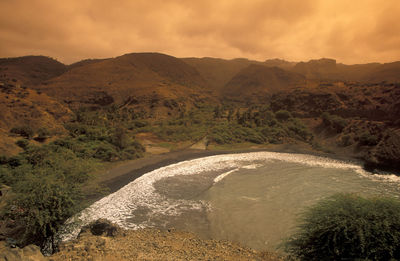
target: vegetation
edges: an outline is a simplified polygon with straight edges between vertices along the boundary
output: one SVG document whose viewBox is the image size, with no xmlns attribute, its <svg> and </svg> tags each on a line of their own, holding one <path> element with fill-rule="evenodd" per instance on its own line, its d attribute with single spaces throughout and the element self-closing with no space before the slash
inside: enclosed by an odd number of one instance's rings
<svg viewBox="0 0 400 261">
<path fill-rule="evenodd" d="M 300 119 L 294 117 L 287 111 L 279 111 L 275 113 L 270 110 L 266 107 L 255 107 L 244 109 L 226 105 L 212 108 L 206 106 L 202 108 L 192 110 L 176 118 L 156 123 L 153 130 L 160 138 L 171 142 L 188 141 L 196 141 L 206 136 L 210 142 L 221 145 L 248 142 L 259 144 L 272 143 L 282 143 L 284 139 L 294 139 L 309 142 L 314 138 L 312 134 Z"/>
<path fill-rule="evenodd" d="M 30 139 L 34 136 L 35 132 L 34 131 L 30 126 L 25 125 L 23 126 L 15 127 L 10 130 L 11 133 L 20 135 L 25 138 Z"/>
<path fill-rule="evenodd" d="M 102 115 L 79 111 L 74 121 L 64 125 L 69 134 L 50 143 L 39 146 L 32 145 L 27 139 L 18 140 L 16 144 L 25 150 L 18 155 L 11 157 L 0 157 L 0 185 L 5 184 L 12 187 L 13 193 L 3 217 L 9 220 L 11 224 L 16 224 L 18 228 L 14 236 L 20 245 L 31 243 L 43 246 L 45 241 L 53 238 L 56 232 L 67 218 L 83 207 L 80 203 L 84 194 L 81 187 L 89 180 L 89 173 L 93 171 L 104 162 L 137 158 L 143 156 L 144 147 L 134 139 L 133 132 L 125 128 L 123 124 L 116 123 L 121 119 L 114 113 L 110 113 L 112 120 L 108 118 L 101 120 L 94 118 Z M 27 126 L 11 129 L 12 132 L 28 138 L 32 137 L 34 132 Z M 38 135 L 43 139 L 51 133 L 46 129 L 38 129 Z"/>
<path fill-rule="evenodd" d="M 347 120 L 337 115 L 332 115 L 326 112 L 325 112 L 321 114 L 321 117 L 323 121 L 323 125 L 330 128 L 338 133 L 341 133 L 348 123 Z"/>
<path fill-rule="evenodd" d="M 373 146 L 377 145 L 379 141 L 379 137 L 370 133 L 371 132 L 367 131 L 363 133 L 362 133 L 359 138 L 359 143 L 360 145 L 369 146 Z"/>
<path fill-rule="evenodd" d="M 390 198 L 364 198 L 360 196 L 351 194 L 338 194 L 321 201 L 315 205 L 306 210 L 302 216 L 301 223 L 298 227 L 298 232 L 287 241 L 286 246 L 286 252 L 301 260 L 383 260 L 400 259 L 400 201 Z"/>
</svg>

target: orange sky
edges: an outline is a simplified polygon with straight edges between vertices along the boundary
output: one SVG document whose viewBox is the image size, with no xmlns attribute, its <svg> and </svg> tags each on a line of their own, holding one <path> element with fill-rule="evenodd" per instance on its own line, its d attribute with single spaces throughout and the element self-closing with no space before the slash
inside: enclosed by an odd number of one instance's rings
<svg viewBox="0 0 400 261">
<path fill-rule="evenodd" d="M 400 0 L 157 0 L 68 0 L 64 1 L 52 0 L 0 0 L 0 57 L 9 57 L 33 54 L 40 54 L 53 57 L 68 64 L 82 59 L 112 57 L 132 52 L 160 52 L 179 57 L 202 57 L 206 56 L 226 58 L 244 57 L 259 60 L 278 58 L 295 61 L 327 57 L 346 63 L 385 62 L 400 60 Z"/>
</svg>

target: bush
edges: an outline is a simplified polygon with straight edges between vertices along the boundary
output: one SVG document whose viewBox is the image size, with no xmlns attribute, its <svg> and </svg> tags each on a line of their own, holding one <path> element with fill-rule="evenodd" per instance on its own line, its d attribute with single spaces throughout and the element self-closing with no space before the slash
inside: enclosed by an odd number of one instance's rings
<svg viewBox="0 0 400 261">
<path fill-rule="evenodd" d="M 21 140 L 17 140 L 15 144 L 25 150 L 28 146 L 29 144 L 29 140 L 25 139 L 19 139 Z"/>
<path fill-rule="evenodd" d="M 285 121 L 292 117 L 291 113 L 285 110 L 280 110 L 275 113 L 276 118 L 281 121 Z"/>
<path fill-rule="evenodd" d="M 53 176 L 48 176 L 28 175 L 25 179 L 14 187 L 16 194 L 13 200 L 10 204 L 11 212 L 15 219 L 21 221 L 25 224 L 24 229 L 24 233 L 20 244 L 24 245 L 32 242 L 42 246 L 48 238 L 52 239 L 59 228 L 64 224 L 65 220 L 73 214 L 76 210 L 77 203 L 79 193 L 75 186 L 72 186 Z"/>
<path fill-rule="evenodd" d="M 360 196 L 349 194 L 338 194 L 321 201 L 304 212 L 302 216 L 301 223 L 298 227 L 298 232 L 286 242 L 286 251 L 301 260 L 353 260 L 357 259 L 368 260 L 400 260 L 400 201 L 389 198 L 364 198 Z"/>
<path fill-rule="evenodd" d="M 343 135 L 340 140 L 339 143 L 339 145 L 345 147 L 349 146 L 353 144 L 353 141 L 351 135 L 347 134 L 345 135 Z"/>
<path fill-rule="evenodd" d="M 47 138 L 51 135 L 50 131 L 46 128 L 43 127 L 41 128 L 37 131 L 38 137 L 38 139 L 43 140 Z"/>
<path fill-rule="evenodd" d="M 34 135 L 34 130 L 29 126 L 18 126 L 20 127 L 15 127 L 10 130 L 11 133 L 17 134 L 22 136 L 28 139 L 31 139 Z"/>
<path fill-rule="evenodd" d="M 369 146 L 373 146 L 377 145 L 379 141 L 379 137 L 376 136 L 371 134 L 367 131 L 368 132 L 364 132 L 359 138 L 359 144 L 362 145 Z"/>
<path fill-rule="evenodd" d="M 342 132 L 345 127 L 346 127 L 348 123 L 347 120 L 341 117 L 336 115 L 332 115 L 326 112 L 325 112 L 321 114 L 322 121 L 324 126 L 329 127 L 334 130 L 338 133 Z"/>
</svg>

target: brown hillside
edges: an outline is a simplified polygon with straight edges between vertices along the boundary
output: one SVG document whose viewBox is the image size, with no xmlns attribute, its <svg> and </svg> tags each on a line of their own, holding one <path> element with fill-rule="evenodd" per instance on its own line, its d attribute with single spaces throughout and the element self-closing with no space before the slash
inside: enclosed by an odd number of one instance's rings
<svg viewBox="0 0 400 261">
<path fill-rule="evenodd" d="M 97 60 L 86 62 L 81 62 L 78 66 L 74 66 L 61 76 L 52 79 L 39 86 L 38 89 L 57 99 L 65 102 L 74 107 L 83 105 L 90 106 L 103 106 L 113 103 L 137 106 L 141 106 L 152 109 L 159 107 L 163 107 L 166 100 L 174 100 L 172 107 L 179 107 L 179 103 L 192 103 L 207 96 L 205 89 L 206 82 L 194 68 L 180 60 L 171 56 L 157 53 L 133 53 L 114 58 L 101 60 Z"/>
<path fill-rule="evenodd" d="M 257 65 L 253 64 L 242 70 L 231 79 L 224 87 L 222 92 L 225 96 L 235 98 L 241 100 L 246 99 L 259 100 L 277 92 L 290 89 L 299 86 L 304 86 L 306 82 L 305 77 L 299 74 L 290 72 L 276 67 L 269 67 L 261 65 Z"/>
<path fill-rule="evenodd" d="M 182 58 L 183 61 L 197 69 L 199 72 L 207 82 L 212 91 L 218 93 L 231 79 L 235 75 L 243 69 L 251 64 L 257 64 L 260 62 L 244 59 L 240 59 L 226 60 L 222 59 L 205 57 L 206 58 Z"/>
<path fill-rule="evenodd" d="M 340 115 L 344 117 L 362 117 L 371 120 L 397 120 L 400 113 L 400 89 L 398 84 L 368 84 L 346 83 L 339 82 L 333 83 L 320 84 L 314 87 L 310 86 L 292 91 L 276 93 L 271 100 L 271 105 L 272 109 L 277 110 L 283 109 L 295 112 L 299 115 L 306 117 L 311 117 L 318 116 L 323 112 L 327 112 Z"/>
<path fill-rule="evenodd" d="M 265 61 L 264 60 L 263 65 L 270 67 L 278 67 L 282 69 L 288 70 L 292 68 L 297 64 L 296 62 L 292 62 L 286 61 L 282 59 L 269 59 Z"/>
<path fill-rule="evenodd" d="M 63 64 L 51 58 L 43 56 L 23 56 L 25 57 L 9 58 L 4 58 L 0 59 L 0 81 L 12 81 L 13 79 L 18 80 L 24 85 L 36 85 L 41 83 L 49 79 L 60 75 L 66 71 L 67 67 Z"/>
<path fill-rule="evenodd" d="M 15 127 L 30 126 L 33 130 L 37 130 L 40 128 L 45 128 L 54 133 L 62 133 L 64 129 L 62 124 L 71 119 L 72 115 L 71 111 L 69 109 L 45 94 L 32 90 L 28 88 L 22 87 L 20 83 L 8 82 L 1 82 L 0 85 L 0 141 L 0 154 L 12 154 L 18 150 L 15 141 L 21 138 L 17 135 L 11 135 L 10 130 Z"/>
<path fill-rule="evenodd" d="M 368 81 L 373 82 L 380 82 L 384 81 L 392 83 L 395 82 L 400 82 L 400 62 L 395 62 L 391 63 L 386 63 L 376 67 L 365 77 Z"/>
</svg>

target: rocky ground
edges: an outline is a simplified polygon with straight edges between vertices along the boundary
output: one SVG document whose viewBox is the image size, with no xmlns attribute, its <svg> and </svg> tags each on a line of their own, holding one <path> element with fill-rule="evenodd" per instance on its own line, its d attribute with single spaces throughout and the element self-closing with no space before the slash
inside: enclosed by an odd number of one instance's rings
<svg viewBox="0 0 400 261">
<path fill-rule="evenodd" d="M 60 252 L 48 257 L 43 257 L 40 252 L 38 247 L 31 245 L 21 249 L 8 247 L 5 241 L 0 242 L 0 261 L 5 260 L 50 260 L 54 261 L 77 260 L 108 260 L 106 261 L 121 260 L 236 260 L 264 260 L 273 261 L 284 260 L 274 253 L 263 252 L 259 252 L 228 241 L 206 240 L 201 239 L 190 233 L 170 230 L 164 231 L 153 229 L 147 229 L 135 231 L 129 231 L 123 230 L 105 221 L 100 221 L 83 230 L 79 237 L 75 240 L 64 244 L 60 246 Z"/>
</svg>

